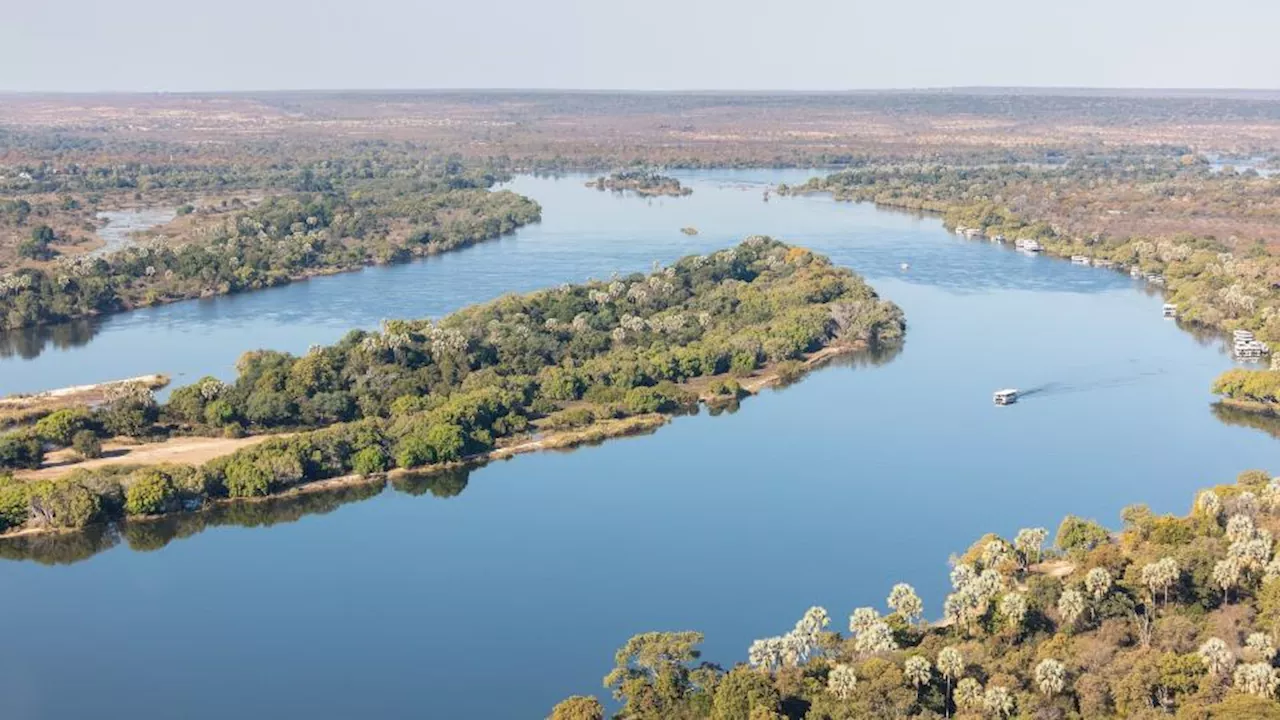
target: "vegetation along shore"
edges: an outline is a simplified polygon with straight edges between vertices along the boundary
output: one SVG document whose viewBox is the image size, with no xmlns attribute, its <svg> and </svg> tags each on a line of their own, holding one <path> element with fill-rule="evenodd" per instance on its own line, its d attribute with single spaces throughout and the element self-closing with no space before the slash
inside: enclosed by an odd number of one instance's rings
<svg viewBox="0 0 1280 720">
<path fill-rule="evenodd" d="M 925 621 L 925 601 L 906 583 L 888 589 L 884 608 L 854 608 L 845 625 L 823 607 L 812 607 L 785 633 L 753 642 L 743 661 L 728 669 L 700 660 L 701 632 L 642 632 L 620 648 L 604 683 L 622 707 L 617 717 L 631 720 L 676 718 L 850 720 L 869 718 L 1206 718 L 1259 719 L 1280 717 L 1274 698 L 1280 683 L 1275 663 L 1280 642 L 1280 560 L 1274 556 L 1274 534 L 1280 531 L 1280 480 L 1256 470 L 1242 473 L 1235 483 L 1201 491 L 1187 516 L 1157 515 L 1141 504 L 1122 510 L 1123 529 L 1114 533 L 1091 521 L 1068 515 L 1059 526 L 1052 548 L 1045 548 L 1047 528 L 1023 528 L 1012 539 L 986 534 L 952 562 L 951 585 L 940 622 Z M 554 707 L 551 720 L 604 718 L 604 707 L 595 696 L 574 696 Z"/>
<path fill-rule="evenodd" d="M 663 416 L 695 408 L 700 397 L 716 404 L 731 403 L 748 389 L 793 378 L 840 351 L 898 342 L 905 327 L 900 309 L 881 299 L 858 277 L 810 251 L 754 236 L 735 247 L 707 256 L 693 256 L 653 272 L 505 298 L 459 311 L 439 320 L 388 320 L 380 332 L 354 331 L 334 346 L 318 347 L 301 357 L 266 350 L 245 354 L 232 384 L 208 378 L 175 390 L 161 407 L 146 392 L 123 397 L 98 408 L 57 410 L 27 429 L 0 437 L 0 466 L 14 473 L 0 481 L 0 522 L 6 530 L 77 528 L 106 520 L 177 512 L 219 500 L 275 495 L 317 480 L 426 468 L 651 429 Z M 272 436 L 196 466 L 108 464 L 27 478 L 44 464 L 44 447 L 71 447 L 88 458 L 101 453 L 103 437 L 243 436 Z"/>
</svg>

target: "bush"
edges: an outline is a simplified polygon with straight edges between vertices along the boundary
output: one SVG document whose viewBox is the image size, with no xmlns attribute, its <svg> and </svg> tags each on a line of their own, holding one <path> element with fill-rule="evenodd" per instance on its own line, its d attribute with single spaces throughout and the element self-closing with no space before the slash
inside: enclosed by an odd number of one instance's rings
<svg viewBox="0 0 1280 720">
<path fill-rule="evenodd" d="M 90 430 L 80 430 L 73 435 L 71 442 L 71 446 L 82 458 L 89 459 L 98 458 L 102 456 L 102 447 L 101 442 L 96 433 Z"/>
<path fill-rule="evenodd" d="M 43 449 L 42 444 L 36 436 L 29 432 L 18 432 L 0 436 L 0 469 L 38 469 L 43 461 Z"/>
<path fill-rule="evenodd" d="M 709 384 L 708 391 L 712 394 L 721 397 L 739 398 L 746 394 L 740 384 L 734 378 L 722 378 L 714 380 Z"/>
<path fill-rule="evenodd" d="M 734 352 L 730 365 L 730 372 L 736 376 L 743 377 L 751 374 L 759 367 L 758 358 L 755 352 L 744 351 Z"/>
<path fill-rule="evenodd" d="M 219 427 L 227 425 L 235 420 L 236 416 L 235 410 L 231 404 L 225 400 L 218 399 L 210 402 L 204 407 L 203 413 L 204 421 L 208 424 L 215 427 Z"/>
<path fill-rule="evenodd" d="M 90 423 L 90 414 L 85 408 L 67 408 L 54 411 L 37 422 L 34 427 L 36 435 L 43 440 L 49 443 L 60 446 L 69 446 L 72 442 L 74 435 L 88 427 Z"/>
<path fill-rule="evenodd" d="M 355 454 L 352 465 L 354 472 L 362 476 L 368 476 L 384 472 L 388 469 L 389 460 L 381 447 L 372 446 L 364 448 Z"/>
<path fill-rule="evenodd" d="M 158 415 L 157 407 L 151 399 L 126 398 L 110 403 L 101 410 L 101 421 L 108 434 L 134 437 L 141 437 L 148 434 Z"/>
<path fill-rule="evenodd" d="M 1095 522 L 1071 515 L 1067 515 L 1058 528 L 1055 544 L 1061 549 L 1068 552 L 1076 550 L 1087 551 L 1107 542 L 1110 536 L 1107 530 Z"/>
<path fill-rule="evenodd" d="M 604 709 L 600 702 L 593 696 L 573 696 L 555 705 L 548 720 L 602 720 L 605 716 Z"/>
<path fill-rule="evenodd" d="M 268 495 L 271 489 L 271 481 L 268 473 L 253 462 L 245 458 L 236 458 L 226 466 L 224 485 L 228 496 L 232 498 L 259 497 Z"/>
<path fill-rule="evenodd" d="M 778 378 L 782 383 L 787 384 L 792 383 L 800 379 L 805 373 L 805 364 L 797 360 L 785 360 L 777 363 L 775 370 Z"/>
<path fill-rule="evenodd" d="M 588 408 L 574 408 L 555 413 L 548 417 L 547 426 L 554 430 L 561 430 L 578 428 L 588 426 L 595 422 L 596 418 L 595 414 Z"/>
<path fill-rule="evenodd" d="M 396 450 L 396 465 L 401 468 L 414 468 L 434 463 L 436 459 L 435 450 L 425 438 L 415 435 L 411 435 L 401 439 Z"/>
<path fill-rule="evenodd" d="M 28 492 L 25 485 L 14 480 L 10 475 L 0 475 L 0 533 L 12 528 L 20 527 L 27 522 L 30 513 Z"/>
<path fill-rule="evenodd" d="M 134 474 L 125 491 L 125 512 L 130 515 L 152 515 L 175 511 L 180 507 L 178 490 L 168 475 L 156 469 L 147 469 Z"/>
<path fill-rule="evenodd" d="M 71 529 L 84 527 L 99 518 L 101 506 L 99 497 L 79 483 L 65 480 L 39 482 L 30 485 L 30 506 L 33 517 L 40 523 L 55 528 Z"/>
</svg>

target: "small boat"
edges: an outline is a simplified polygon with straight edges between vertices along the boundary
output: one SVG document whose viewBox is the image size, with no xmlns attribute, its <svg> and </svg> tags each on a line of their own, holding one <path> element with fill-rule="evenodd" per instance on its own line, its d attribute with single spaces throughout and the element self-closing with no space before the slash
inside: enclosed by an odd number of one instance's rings
<svg viewBox="0 0 1280 720">
<path fill-rule="evenodd" d="M 905 262 L 900 265 L 900 268 L 902 271 L 906 271 L 910 269 L 909 263 L 905 263 Z"/>
<path fill-rule="evenodd" d="M 1009 405 L 1016 402 L 1018 395 L 1018 389 L 1003 389 L 995 392 L 993 396 L 993 400 L 996 405 Z"/>
</svg>

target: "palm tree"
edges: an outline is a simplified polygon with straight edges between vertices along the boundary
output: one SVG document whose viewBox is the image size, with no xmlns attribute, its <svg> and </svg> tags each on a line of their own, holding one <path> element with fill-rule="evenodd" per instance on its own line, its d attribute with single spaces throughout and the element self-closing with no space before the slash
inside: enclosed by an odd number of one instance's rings
<svg viewBox="0 0 1280 720">
<path fill-rule="evenodd" d="M 909 683 L 918 690 L 929 683 L 932 677 L 932 667 L 928 660 L 922 656 L 913 656 L 906 659 L 904 666 L 904 674 Z"/>
<path fill-rule="evenodd" d="M 1270 663 L 1276 655 L 1276 650 L 1270 636 L 1265 633 L 1257 632 L 1250 634 L 1247 638 L 1245 644 L 1246 650 L 1254 661 Z"/>
<path fill-rule="evenodd" d="M 982 685 L 976 680 L 972 678 L 962 678 L 957 684 L 955 690 L 955 700 L 957 707 L 967 709 L 975 709 L 983 704 L 984 692 Z"/>
<path fill-rule="evenodd" d="M 853 668 L 846 664 L 837 664 L 831 671 L 828 677 L 828 690 L 843 702 L 851 698 L 856 688 L 857 678 Z"/>
<path fill-rule="evenodd" d="M 1146 565 L 1142 568 L 1141 575 L 1142 580 L 1151 590 L 1153 603 L 1155 603 L 1157 591 L 1163 591 L 1164 605 L 1168 603 L 1168 590 L 1180 578 L 1180 570 L 1175 559 L 1171 557 L 1165 557 L 1158 561 Z"/>
<path fill-rule="evenodd" d="M 1074 589 L 1066 589 L 1059 598 L 1057 608 L 1064 625 L 1072 627 L 1085 609 L 1085 600 L 1079 591 Z"/>
<path fill-rule="evenodd" d="M 943 676 L 946 683 L 945 712 L 949 719 L 951 696 L 951 683 L 960 676 L 964 669 L 963 655 L 955 647 L 947 647 L 940 651 L 937 658 L 937 668 Z"/>
<path fill-rule="evenodd" d="M 1047 528 L 1023 528 L 1018 531 L 1014 541 L 1014 546 L 1022 556 L 1022 565 L 1024 570 L 1031 564 L 1039 561 L 1042 546 L 1048 535 Z"/>
<path fill-rule="evenodd" d="M 1037 685 L 1044 694 L 1051 698 L 1056 694 L 1062 691 L 1066 682 L 1066 670 L 1062 663 L 1053 659 L 1046 659 L 1037 665 L 1035 672 L 1035 677 Z"/>
<path fill-rule="evenodd" d="M 1101 601 L 1107 594 L 1110 590 L 1113 584 L 1113 579 L 1111 574 L 1106 568 L 1100 567 L 1095 567 L 1088 572 L 1085 579 L 1085 587 L 1092 596 L 1095 601 Z"/>
<path fill-rule="evenodd" d="M 993 685 L 987 688 L 983 697 L 983 706 L 989 712 L 1001 717 L 1010 717 L 1015 709 L 1015 699 L 1009 690 L 1003 686 Z"/>
<path fill-rule="evenodd" d="M 1019 631 L 1026 616 L 1028 608 L 1025 595 L 1013 591 L 1004 595 L 999 602 L 999 612 L 1004 618 L 1006 624 L 1015 634 Z"/>
<path fill-rule="evenodd" d="M 1242 564 L 1239 558 L 1230 556 L 1215 563 L 1212 572 L 1212 581 L 1223 590 L 1223 603 L 1226 604 L 1229 600 L 1229 591 L 1239 585 L 1242 572 Z"/>
<path fill-rule="evenodd" d="M 911 585 L 904 583 L 898 583 L 893 587 L 887 600 L 888 605 L 905 620 L 910 623 L 923 616 L 923 603 Z"/>
<path fill-rule="evenodd" d="M 1236 669 L 1233 679 L 1234 684 L 1237 689 L 1264 698 L 1273 698 L 1280 683 L 1280 675 L 1277 674 L 1277 670 L 1268 663 L 1251 663 L 1242 665 Z"/>
<path fill-rule="evenodd" d="M 1205 664 L 1211 675 L 1221 678 L 1225 677 L 1235 665 L 1236 660 L 1224 641 L 1215 637 L 1208 640 L 1198 649 L 1197 653 Z"/>
</svg>

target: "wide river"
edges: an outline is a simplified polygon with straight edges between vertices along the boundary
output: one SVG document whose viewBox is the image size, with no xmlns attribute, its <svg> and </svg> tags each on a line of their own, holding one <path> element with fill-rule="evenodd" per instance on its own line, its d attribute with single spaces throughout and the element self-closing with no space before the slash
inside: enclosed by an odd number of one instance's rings
<svg viewBox="0 0 1280 720">
<path fill-rule="evenodd" d="M 1275 461 L 1277 441 L 1264 432 L 1223 423 L 1210 410 L 1209 382 L 1230 363 L 1217 340 L 1199 340 L 1160 317 L 1161 299 L 1120 275 L 947 235 L 938 221 L 815 197 L 761 199 L 763 187 L 806 179 L 804 171 L 682 173 L 694 195 L 649 201 L 586 189 L 582 177 L 516 179 L 509 187 L 542 203 L 544 220 L 509 237 L 421 262 L 325 278 L 257 293 L 150 309 L 47 331 L 12 334 L 0 341 L 0 394 L 165 371 L 184 383 L 207 373 L 230 377 L 238 354 L 259 346 L 299 352 L 385 318 L 436 315 L 499 295 L 650 267 L 686 254 L 723 248 L 757 232 L 806 245 L 857 271 L 907 313 L 908 338 L 900 355 L 824 369 L 792 387 L 747 400 L 736 414 L 685 416 L 654 434 L 570 452 L 530 455 L 442 479 L 367 492 L 190 519 L 123 539 L 100 534 L 43 547 L 41 562 L 0 560 L 1 623 L 8 650 L 0 656 L 0 690 L 7 718 L 438 717 L 540 718 L 564 695 L 597 692 L 616 648 L 635 632 L 659 629 L 706 631 L 706 657 L 727 664 L 743 657 L 751 639 L 786 631 L 809 605 L 824 604 L 842 630 L 853 607 L 882 604 L 893 582 L 913 583 L 936 615 L 947 585 L 947 558 L 985 532 L 1055 525 L 1068 512 L 1115 524 L 1122 506 L 1145 501 L 1158 511 L 1185 511 L 1196 488 Z M 1008 386 L 1039 390 L 1010 408 L 993 407 L 990 392 Z"/>
</svg>

